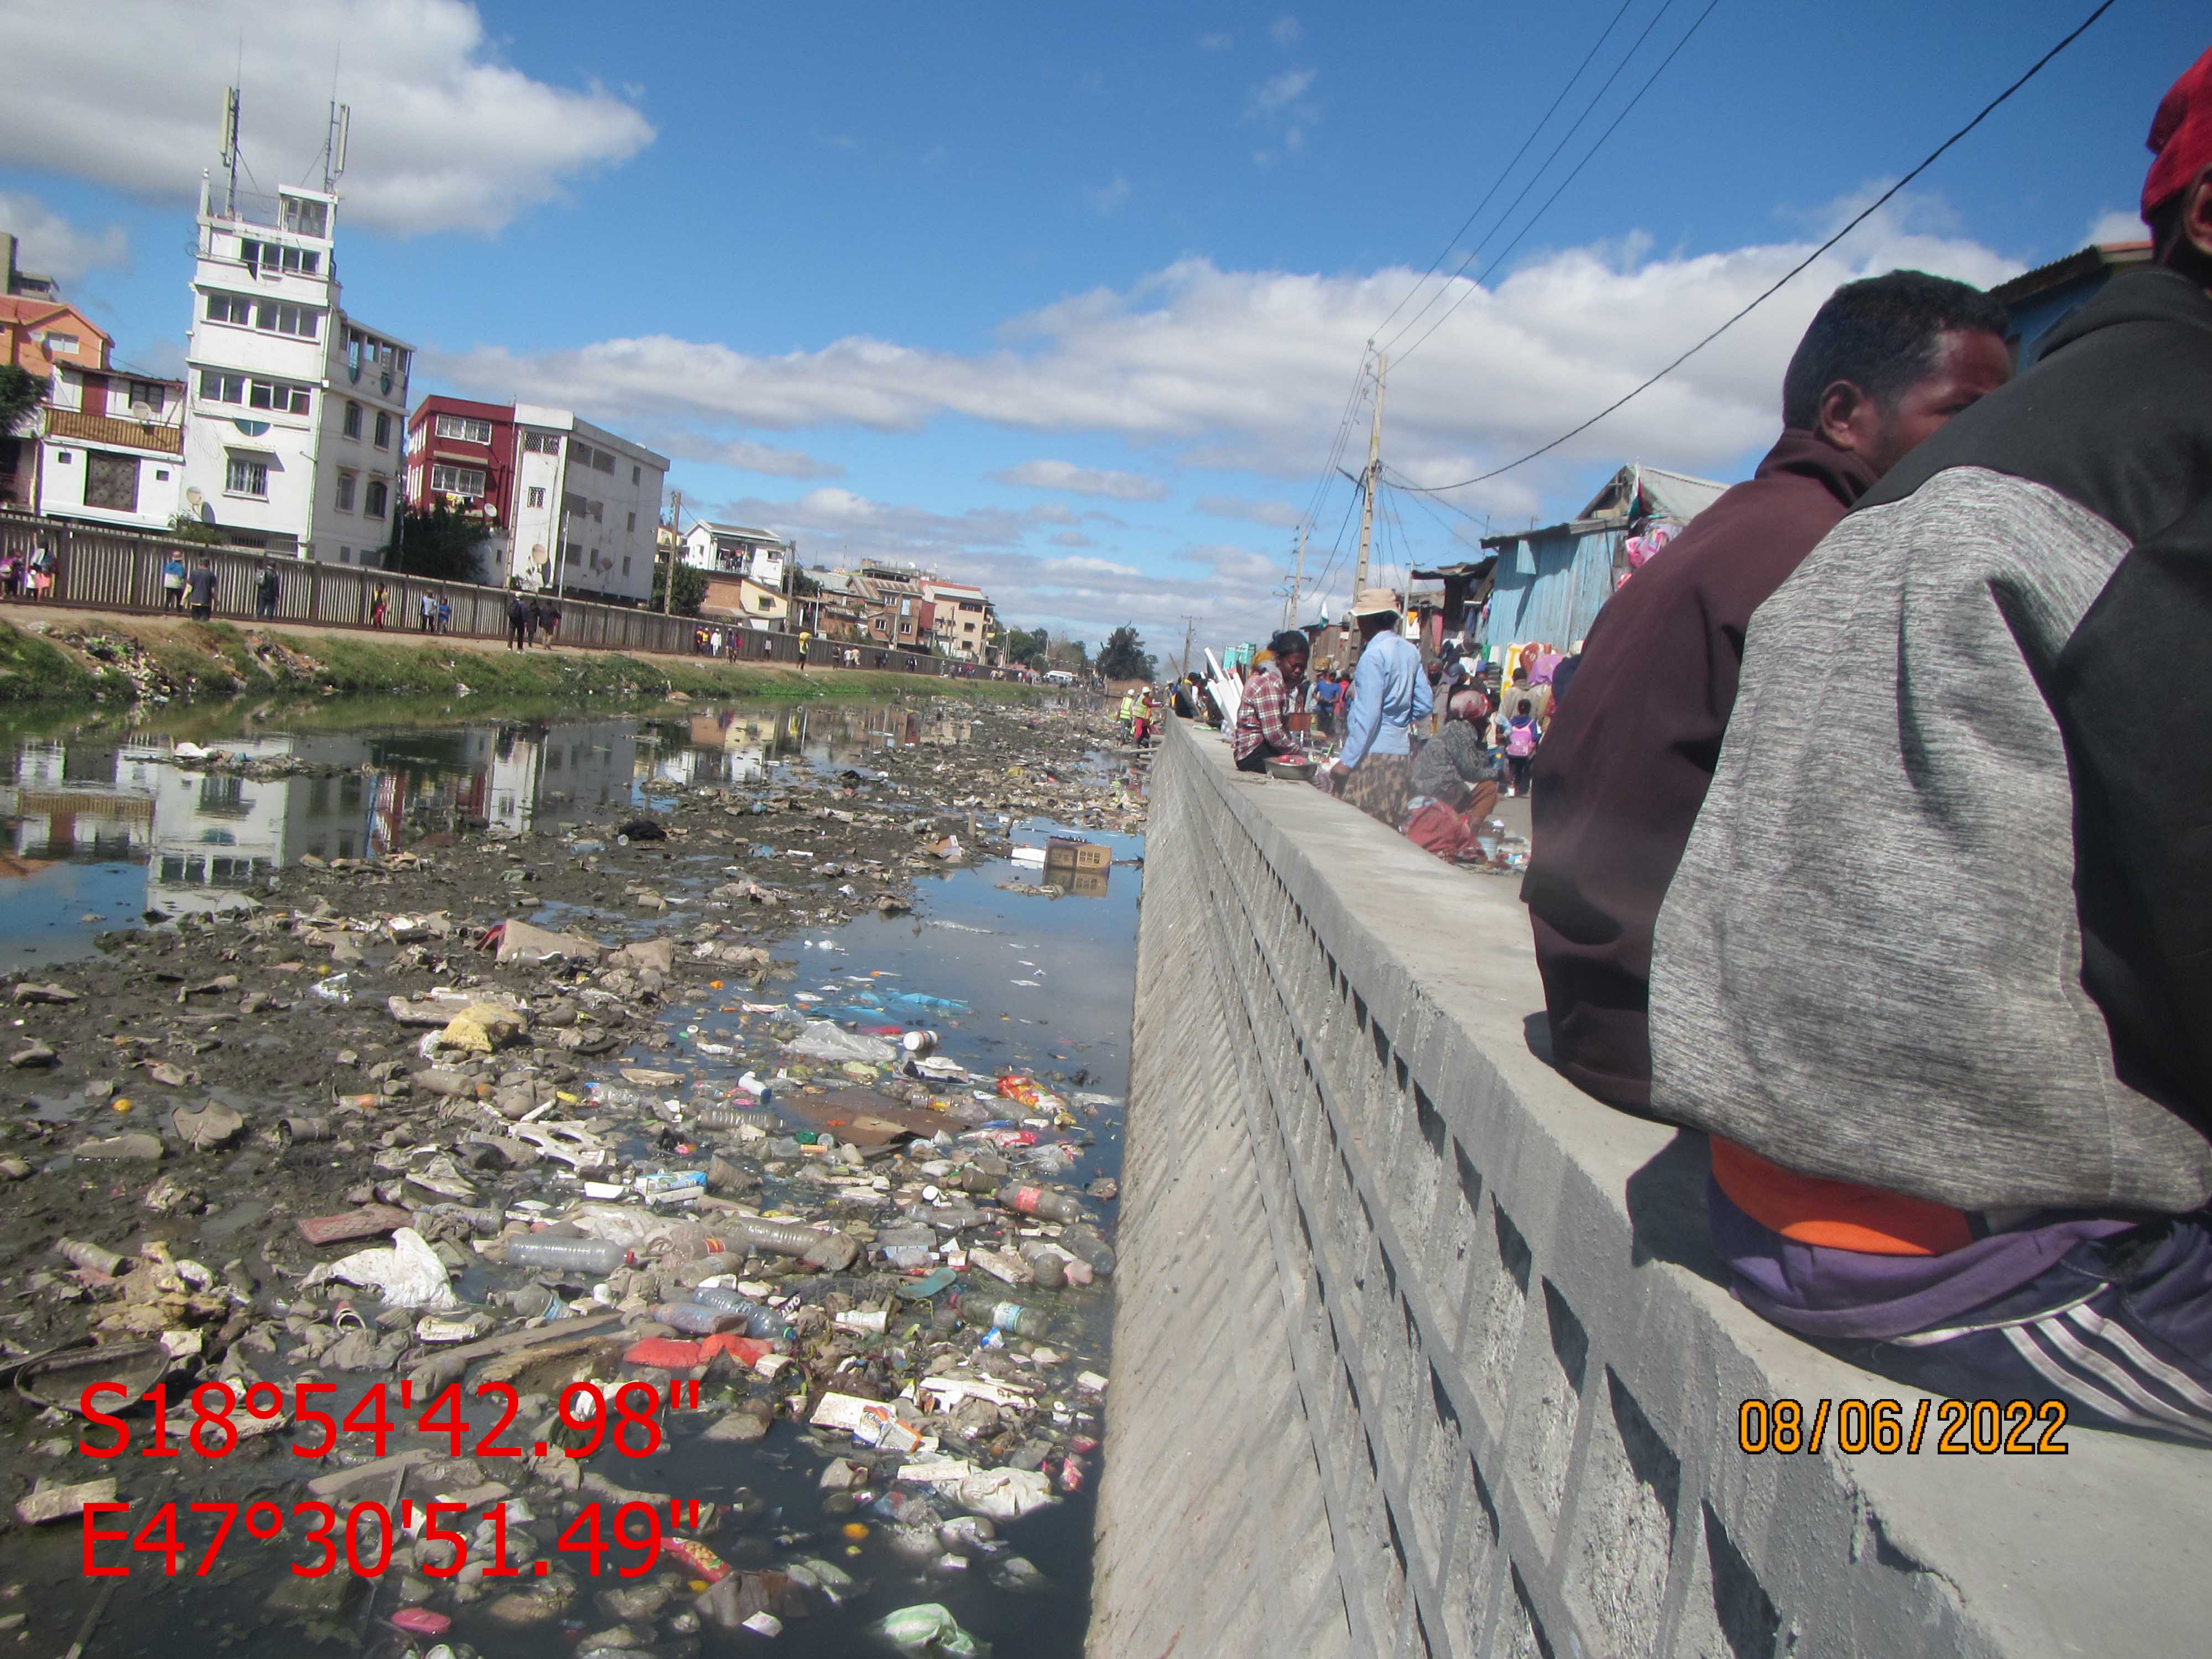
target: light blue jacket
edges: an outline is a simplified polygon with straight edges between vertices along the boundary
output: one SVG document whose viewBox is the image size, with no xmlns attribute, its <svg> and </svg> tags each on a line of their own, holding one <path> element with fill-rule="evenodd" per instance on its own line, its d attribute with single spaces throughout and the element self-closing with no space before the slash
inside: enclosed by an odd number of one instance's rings
<svg viewBox="0 0 2212 1659">
<path fill-rule="evenodd" d="M 1433 698 L 1417 647 L 1400 635 L 1386 631 L 1364 647 L 1354 672 L 1345 741 L 1339 757 L 1347 768 L 1356 768 L 1368 754 L 1405 755 L 1411 752 L 1408 733 L 1413 721 L 1427 719 L 1433 710 Z"/>
</svg>

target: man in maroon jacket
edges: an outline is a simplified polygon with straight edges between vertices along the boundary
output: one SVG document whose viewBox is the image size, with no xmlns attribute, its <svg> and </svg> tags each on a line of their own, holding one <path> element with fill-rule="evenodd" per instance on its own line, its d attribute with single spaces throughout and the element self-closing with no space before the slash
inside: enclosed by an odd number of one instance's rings
<svg viewBox="0 0 2212 1659">
<path fill-rule="evenodd" d="M 1616 1106 L 1647 1109 L 1650 1075 L 1647 1014 L 1654 924 L 1713 775 L 1735 697 L 1750 617 L 1883 473 L 1957 413 L 2010 379 L 2004 308 L 1976 289 L 1902 270 L 1839 288 L 1821 307 L 1792 357 L 1783 382 L 1784 431 L 1750 481 L 1730 489 L 1607 602 L 1590 630 L 1570 697 L 1559 699 L 1535 763 L 1531 861 L 1524 883 L 1557 1065 L 1583 1090 Z M 1850 802 L 1833 803 L 1839 833 L 1849 824 Z"/>
</svg>

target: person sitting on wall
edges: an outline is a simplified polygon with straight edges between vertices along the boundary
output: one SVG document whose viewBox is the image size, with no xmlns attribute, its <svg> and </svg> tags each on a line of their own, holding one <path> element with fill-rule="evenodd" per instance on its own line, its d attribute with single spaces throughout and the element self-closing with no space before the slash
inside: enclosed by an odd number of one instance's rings
<svg viewBox="0 0 2212 1659">
<path fill-rule="evenodd" d="M 1360 631 L 1362 649 L 1353 673 L 1342 748 L 1328 770 L 1328 781 L 1351 803 L 1394 830 L 1398 829 L 1412 791 L 1411 728 L 1432 713 L 1433 701 L 1419 649 L 1399 631 L 1399 599 L 1390 589 L 1369 589 L 1357 597 L 1350 611 Z"/>
<path fill-rule="evenodd" d="M 1245 681 L 1232 737 L 1232 754 L 1238 770 L 1261 774 L 1270 758 L 1299 758 L 1303 754 L 1287 726 L 1286 716 L 1302 687 L 1308 659 L 1308 640 L 1303 633 L 1285 630 L 1273 637 Z"/>
<path fill-rule="evenodd" d="M 1640 1109 L 1648 1103 L 1650 1068 L 1646 1030 L 1652 933 L 1663 897 L 1710 785 L 1735 701 L 1750 617 L 1881 475 L 1947 421 L 2009 378 L 2003 307 L 1966 284 L 1900 270 L 1838 288 L 1821 307 L 1791 356 L 1782 386 L 1783 433 L 1750 480 L 1727 491 L 1605 603 L 1532 768 L 1531 860 L 1523 883 L 1546 996 L 1554 1063 L 1580 1087 L 1612 1104 Z"/>
<path fill-rule="evenodd" d="M 2155 252 L 2051 330 L 2032 368 L 1954 419 L 1879 483 L 1753 617 L 1741 689 L 1712 785 L 1659 917 L 1651 981 L 1652 1106 L 1711 1133 L 1710 1226 L 1739 1298 L 1764 1317 L 1905 1382 L 1963 1398 L 2039 1402 L 2104 1425 L 2212 1440 L 2212 773 L 2201 757 L 2212 720 L 2212 57 L 2208 50 L 2166 95 L 2150 131 L 2154 161 L 2141 198 Z M 1576 696 L 1585 712 L 1601 659 L 1595 642 Z"/>
</svg>

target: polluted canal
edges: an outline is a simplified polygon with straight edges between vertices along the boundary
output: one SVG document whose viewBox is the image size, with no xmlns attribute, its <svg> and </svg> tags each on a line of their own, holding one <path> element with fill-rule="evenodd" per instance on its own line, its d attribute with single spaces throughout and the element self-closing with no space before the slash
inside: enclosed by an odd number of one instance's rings
<svg viewBox="0 0 2212 1659">
<path fill-rule="evenodd" d="M 1092 1508 L 1100 1468 L 1142 831 L 1142 780 L 1110 720 L 1089 709 L 896 706 L 312 737 L 58 737 L 16 743 L 0 916 L 9 983 L 0 1136 L 0 1364 L 9 1374 L 0 1624 L 41 1649 L 161 1653 L 185 1638 L 226 1654 L 538 1655 L 1079 1654 L 1089 1612 Z"/>
</svg>

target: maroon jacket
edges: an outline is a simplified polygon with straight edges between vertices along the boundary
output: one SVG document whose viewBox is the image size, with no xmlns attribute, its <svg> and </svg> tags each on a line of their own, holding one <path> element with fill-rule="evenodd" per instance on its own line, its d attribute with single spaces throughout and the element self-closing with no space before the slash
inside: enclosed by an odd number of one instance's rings
<svg viewBox="0 0 2212 1659">
<path fill-rule="evenodd" d="M 1660 908 L 1711 781 L 1738 689 L 1746 629 L 1755 608 L 1778 588 L 1876 479 L 1863 463 L 1802 429 L 1786 429 L 1750 480 L 1727 491 L 1606 604 L 1591 629 L 1570 697 L 1560 699 L 1534 765 L 1532 856 L 1522 893 L 1529 908 L 1556 1062 L 1583 1090 L 1613 1104 L 1647 1107 L 1650 1077 L 1647 1018 L 1653 934 Z"/>
</svg>

